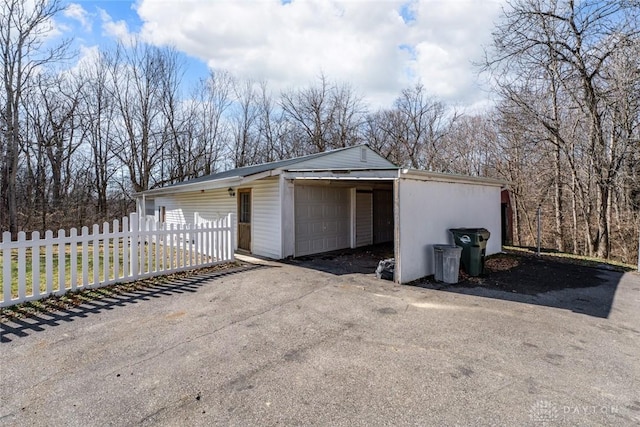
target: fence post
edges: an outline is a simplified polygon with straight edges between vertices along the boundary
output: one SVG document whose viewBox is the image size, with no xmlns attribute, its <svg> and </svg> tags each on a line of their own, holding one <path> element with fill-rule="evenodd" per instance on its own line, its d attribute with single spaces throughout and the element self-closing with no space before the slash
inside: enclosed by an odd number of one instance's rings
<svg viewBox="0 0 640 427">
<path fill-rule="evenodd" d="M 92 228 L 92 250 L 93 262 L 92 266 L 93 278 L 93 287 L 98 287 L 100 283 L 99 277 L 100 267 L 99 263 L 100 255 L 100 247 L 99 243 L 100 235 L 99 225 L 94 224 Z"/>
<path fill-rule="evenodd" d="M 120 277 L 120 227 L 118 219 L 114 219 L 113 222 L 113 229 L 112 227 L 114 237 L 113 240 L 113 271 L 114 281 L 118 281 Z"/>
<path fill-rule="evenodd" d="M 45 263 L 46 285 L 46 295 L 51 295 L 53 292 L 53 243 L 54 245 L 53 236 L 53 231 L 48 229 L 45 233 L 45 240 L 46 244 L 45 253 Z"/>
<path fill-rule="evenodd" d="M 109 282 L 110 278 L 110 225 L 108 222 L 104 222 L 102 235 L 103 235 L 102 245 L 103 263 L 103 283 L 105 284 Z"/>
<path fill-rule="evenodd" d="M 77 248 L 78 244 L 77 228 L 71 228 L 70 233 L 70 289 L 74 292 L 77 288 L 77 275 L 78 271 L 77 264 Z"/>
<path fill-rule="evenodd" d="M 235 217 L 233 213 L 229 213 L 227 221 L 228 221 L 229 232 L 228 247 L 229 261 L 235 261 L 235 252 L 234 254 L 236 233 L 234 233 Z"/>
<path fill-rule="evenodd" d="M 130 262 L 131 278 L 134 280 L 138 279 L 139 271 L 138 265 L 140 251 L 139 232 L 139 219 L 137 213 L 131 213 L 130 216 L 129 226 L 130 226 Z"/>
<path fill-rule="evenodd" d="M 3 249 L 3 306 L 8 305 L 12 298 L 12 288 L 11 259 L 11 249 L 9 244 L 11 241 L 11 233 L 7 231 L 2 234 L 2 243 L 6 245 Z"/>
<path fill-rule="evenodd" d="M 39 298 L 40 292 L 40 235 L 39 231 L 34 231 L 31 237 L 32 247 L 31 245 L 32 253 L 32 288 L 34 297 Z"/>
<path fill-rule="evenodd" d="M 86 225 L 81 228 L 82 242 L 82 287 L 87 287 L 89 283 L 89 272 L 88 265 L 89 257 L 88 252 L 89 242 L 88 240 L 90 236 L 89 233 L 89 229 Z"/>
<path fill-rule="evenodd" d="M 66 233 L 64 229 L 60 229 L 57 234 L 58 266 L 58 289 L 55 295 L 63 295 L 66 291 L 66 246 L 65 241 Z"/>
<path fill-rule="evenodd" d="M 24 246 L 24 242 L 26 242 L 26 233 L 23 231 L 19 231 L 17 237 L 18 237 L 17 241 L 22 243 L 18 249 L 18 264 L 17 262 L 18 272 L 17 270 L 18 276 L 17 278 L 18 282 L 18 300 L 23 302 L 26 298 L 26 247 Z"/>
</svg>

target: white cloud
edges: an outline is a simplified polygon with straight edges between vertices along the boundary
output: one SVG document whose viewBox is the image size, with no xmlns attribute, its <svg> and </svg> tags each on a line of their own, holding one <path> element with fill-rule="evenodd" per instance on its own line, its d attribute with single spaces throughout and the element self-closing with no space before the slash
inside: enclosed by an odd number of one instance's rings
<svg viewBox="0 0 640 427">
<path fill-rule="evenodd" d="M 114 38 L 126 44 L 130 44 L 135 37 L 129 30 L 128 24 L 123 20 L 114 21 L 113 19 L 105 10 L 98 8 L 99 14 L 102 21 L 102 27 L 103 35 Z"/>
<path fill-rule="evenodd" d="M 140 0 L 136 8 L 143 23 L 141 32 L 144 39 L 157 44 L 171 44 L 190 55 L 200 58 L 213 68 L 230 70 L 235 76 L 267 80 L 275 90 L 306 85 L 323 73 L 331 79 L 350 83 L 376 105 L 390 105 L 401 89 L 420 81 L 435 95 L 447 101 L 470 105 L 479 103 L 485 95 L 477 85 L 472 60 L 478 60 L 483 43 L 488 43 L 492 24 L 497 15 L 501 0 L 425 0 L 403 1 L 397 0 L 359 1 L 295 0 L 285 5 L 277 0 L 172 1 L 160 0 Z M 117 28 L 123 33 L 128 32 L 126 25 Z"/>
<path fill-rule="evenodd" d="M 92 29 L 92 23 L 90 19 L 87 11 L 80 5 L 76 3 L 70 3 L 65 9 L 63 14 L 67 17 L 73 19 L 77 21 L 82 25 L 83 29 L 90 32 Z"/>
</svg>

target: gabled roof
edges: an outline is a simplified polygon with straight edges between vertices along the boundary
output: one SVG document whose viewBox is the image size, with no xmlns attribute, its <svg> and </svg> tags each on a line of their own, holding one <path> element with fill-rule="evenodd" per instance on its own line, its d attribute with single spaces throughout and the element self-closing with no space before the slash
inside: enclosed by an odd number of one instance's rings
<svg viewBox="0 0 640 427">
<path fill-rule="evenodd" d="M 235 177 L 245 178 L 252 175 L 277 169 L 281 169 L 305 161 L 325 156 L 329 154 L 348 149 L 354 147 L 347 147 L 330 151 L 313 154 L 289 159 L 271 162 L 256 165 L 241 167 L 200 177 L 191 179 L 187 181 L 170 185 L 164 188 L 180 186 L 189 183 L 193 183 L 218 180 Z"/>
<path fill-rule="evenodd" d="M 213 186 L 218 187 L 238 185 L 240 183 L 269 176 L 271 171 L 274 176 L 282 171 L 297 168 L 307 170 L 328 170 L 333 169 L 356 170 L 374 170 L 378 169 L 391 170 L 397 170 L 398 166 L 385 159 L 367 145 L 363 144 L 284 160 L 237 168 L 192 179 L 160 188 L 153 189 L 140 193 L 150 195 L 165 193 L 191 191 L 205 187 L 210 188 L 209 183 Z M 363 148 L 373 156 L 369 161 L 349 160 L 344 159 L 353 159 L 358 153 L 346 153 L 351 150 L 362 150 Z M 337 166 L 326 167 L 327 162 L 332 163 L 335 159 Z M 320 163 L 324 166 L 319 168 Z"/>
</svg>

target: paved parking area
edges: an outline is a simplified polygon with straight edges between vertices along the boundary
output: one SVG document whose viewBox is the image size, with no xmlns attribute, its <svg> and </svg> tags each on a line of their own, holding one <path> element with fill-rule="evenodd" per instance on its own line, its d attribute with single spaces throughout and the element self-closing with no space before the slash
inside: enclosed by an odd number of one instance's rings
<svg viewBox="0 0 640 427">
<path fill-rule="evenodd" d="M 271 263 L 242 271 L 192 279 L 91 304 L 47 316 L 2 324 L 0 350 L 0 426 L 78 425 L 244 425 L 540 425 L 637 425 L 640 421 L 640 275 L 627 272 L 617 286 L 609 317 L 603 318 L 556 307 L 477 295 L 470 295 L 396 285 L 361 274 L 336 275 L 287 264 Z"/>
</svg>

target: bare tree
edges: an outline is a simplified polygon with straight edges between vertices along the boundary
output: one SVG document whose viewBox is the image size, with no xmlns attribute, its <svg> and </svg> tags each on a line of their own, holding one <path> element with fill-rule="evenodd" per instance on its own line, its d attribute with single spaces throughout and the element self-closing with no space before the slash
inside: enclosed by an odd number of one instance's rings
<svg viewBox="0 0 640 427">
<path fill-rule="evenodd" d="M 232 95 L 233 79 L 228 72 L 212 72 L 206 78 L 199 81 L 194 90 L 187 108 L 188 112 L 186 134 L 187 138 L 176 153 L 175 170 L 172 175 L 177 182 L 187 178 L 210 174 L 218 170 L 228 141 L 229 128 L 225 115 L 231 106 L 233 99 Z"/>
<path fill-rule="evenodd" d="M 263 161 L 270 162 L 284 159 L 289 157 L 289 148 L 285 142 L 285 120 L 282 111 L 277 109 L 277 105 L 271 94 L 265 81 L 259 84 L 259 90 L 257 95 L 260 148 Z"/>
<path fill-rule="evenodd" d="M 291 130 L 301 142 L 302 147 L 297 154 L 321 152 L 331 149 L 354 145 L 359 142 L 360 128 L 364 120 L 366 111 L 360 97 L 356 95 L 351 87 L 345 84 L 339 85 L 331 83 L 325 76 L 321 74 L 318 84 L 302 89 L 286 91 L 282 93 L 280 105 L 284 112 L 286 120 L 290 122 Z"/>
<path fill-rule="evenodd" d="M 166 138 L 175 138 L 166 132 L 170 119 L 167 115 L 166 105 L 175 97 L 174 91 L 178 89 L 175 80 L 179 72 L 176 50 L 169 48 L 159 48 L 141 44 L 138 40 L 130 47 L 120 44 L 110 59 L 110 71 L 114 90 L 113 95 L 118 107 L 118 119 L 121 124 L 118 128 L 118 135 L 113 153 L 123 164 L 126 168 L 133 191 L 144 191 L 162 183 L 161 170 L 161 163 L 168 145 Z"/>
<path fill-rule="evenodd" d="M 262 160 L 258 158 L 259 149 L 258 144 L 258 132 L 256 128 L 258 124 L 258 110 L 257 95 L 255 91 L 253 81 L 249 80 L 245 80 L 240 82 L 236 82 L 234 86 L 235 102 L 235 111 L 232 118 L 233 140 L 231 150 L 234 160 L 234 167 L 240 167 L 258 163 Z"/>
<path fill-rule="evenodd" d="M 634 2 L 588 0 L 577 2 L 570 0 L 558 1 L 516 0 L 508 3 L 503 20 L 494 33 L 493 50 L 489 53 L 485 66 L 491 72 L 503 96 L 525 113 L 528 119 L 547 134 L 545 140 L 557 148 L 555 153 L 556 175 L 560 172 L 561 162 L 565 159 L 572 174 L 571 178 L 581 198 L 583 218 L 590 243 L 590 250 L 599 256 L 608 257 L 610 252 L 610 209 L 612 191 L 629 148 L 630 138 L 611 131 L 616 126 L 607 126 L 606 119 L 611 116 L 610 80 L 605 73 L 613 58 L 630 51 L 638 42 L 638 5 Z M 562 234 L 562 185 L 557 175 L 555 200 L 558 233 Z M 584 176 L 583 165 L 576 162 L 575 153 L 585 154 L 586 164 L 592 166 L 592 179 Z M 571 139 L 572 129 L 583 129 L 585 138 Z M 589 209 L 589 199 L 595 199 L 595 209 Z M 593 211 L 596 216 L 592 229 L 590 215 Z"/>
<path fill-rule="evenodd" d="M 0 143 L 2 162 L 0 169 L 0 190 L 2 201 L 2 209 L 0 209 L 0 223 L 6 224 L 14 236 L 18 230 L 16 183 L 20 142 L 24 134 L 20 124 L 23 117 L 21 104 L 25 93 L 31 85 L 37 69 L 62 59 L 69 42 L 63 42 L 47 50 L 44 46 L 45 39 L 52 29 L 51 25 L 52 18 L 64 8 L 60 1 L 38 0 L 27 2 L 20 0 L 6 0 L 0 4 L 0 61 L 3 89 L 0 96 L 2 139 Z"/>
<path fill-rule="evenodd" d="M 89 145 L 88 163 L 92 170 L 91 186 L 95 194 L 95 202 L 97 221 L 104 221 L 109 219 L 108 201 L 109 191 L 117 169 L 115 164 L 112 144 L 117 134 L 116 103 L 108 61 L 102 51 L 95 61 L 85 65 L 75 76 L 80 87 L 80 104 L 78 108 L 78 114 L 84 142 Z"/>
<path fill-rule="evenodd" d="M 420 169 L 439 170 L 440 158 L 443 153 L 441 145 L 443 138 L 458 118 L 458 113 L 447 109 L 444 103 L 428 95 L 423 85 L 418 84 L 413 87 L 402 90 L 400 96 L 395 100 L 393 109 L 383 110 L 368 117 L 365 128 L 368 136 L 374 141 L 373 145 L 380 150 L 388 159 L 397 164 Z"/>
</svg>

